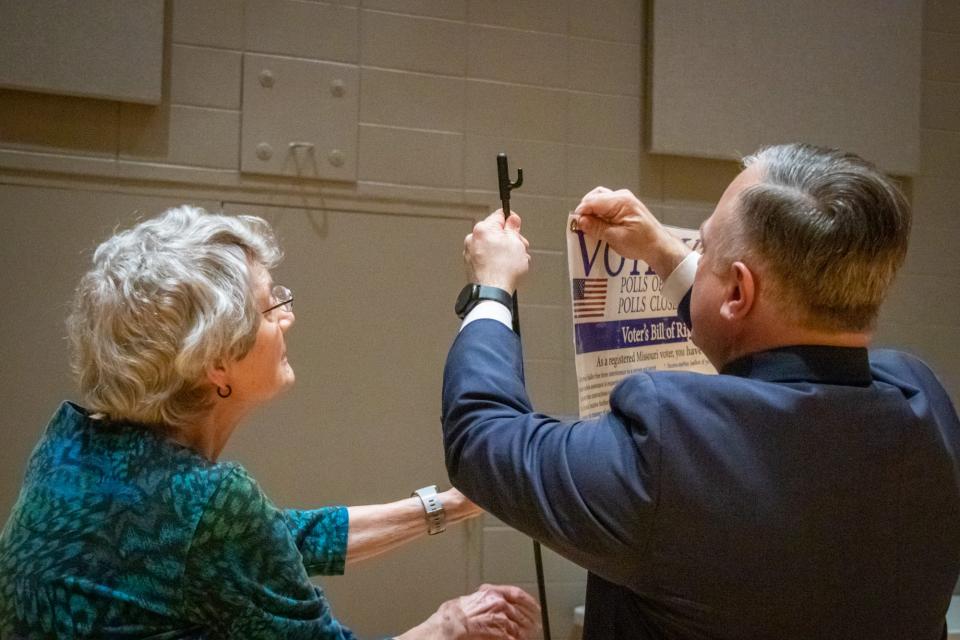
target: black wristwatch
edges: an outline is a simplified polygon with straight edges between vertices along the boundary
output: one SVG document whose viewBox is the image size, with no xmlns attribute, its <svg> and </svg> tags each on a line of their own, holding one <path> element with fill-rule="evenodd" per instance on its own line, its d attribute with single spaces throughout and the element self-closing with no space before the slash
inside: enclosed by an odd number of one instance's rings
<svg viewBox="0 0 960 640">
<path fill-rule="evenodd" d="M 511 294 L 500 288 L 472 283 L 465 286 L 461 291 L 457 299 L 455 306 L 455 311 L 458 317 L 462 319 L 480 302 L 486 300 L 492 300 L 500 303 L 512 310 L 512 298 Z"/>
</svg>

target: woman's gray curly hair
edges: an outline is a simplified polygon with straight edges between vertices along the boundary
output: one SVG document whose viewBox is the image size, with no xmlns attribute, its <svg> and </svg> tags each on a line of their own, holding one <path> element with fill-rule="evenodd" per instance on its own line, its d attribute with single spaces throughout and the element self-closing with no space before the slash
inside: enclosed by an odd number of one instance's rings
<svg viewBox="0 0 960 640">
<path fill-rule="evenodd" d="M 256 217 L 212 214 L 193 206 L 181 206 L 112 236 L 95 250 L 92 269 L 84 275 L 77 288 L 67 326 L 72 349 L 71 364 L 89 409 L 113 420 L 126 420 L 183 430 L 211 407 L 211 384 L 204 375 L 207 369 L 221 361 L 242 359 L 254 344 L 262 315 L 255 301 L 252 266 L 259 263 L 268 270 L 277 265 L 283 256 L 268 222 Z"/>
</svg>

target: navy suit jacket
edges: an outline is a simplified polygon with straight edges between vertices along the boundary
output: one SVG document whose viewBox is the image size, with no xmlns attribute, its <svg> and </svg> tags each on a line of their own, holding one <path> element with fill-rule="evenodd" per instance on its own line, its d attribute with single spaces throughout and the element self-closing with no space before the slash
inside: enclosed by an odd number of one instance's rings
<svg viewBox="0 0 960 640">
<path fill-rule="evenodd" d="M 867 639 L 935 640 L 946 636 L 944 617 L 960 566 L 960 492 L 958 488 L 959 423 L 950 399 L 929 369 L 917 359 L 899 352 L 814 346 L 777 349 L 738 359 L 716 376 L 681 372 L 642 373 L 626 377 L 610 394 L 610 412 L 593 420 L 563 421 L 535 412 L 524 388 L 520 339 L 508 328 L 495 320 L 477 320 L 464 327 L 450 350 L 444 375 L 443 424 L 446 461 L 452 483 L 487 511 L 589 570 L 584 638 Z"/>
</svg>

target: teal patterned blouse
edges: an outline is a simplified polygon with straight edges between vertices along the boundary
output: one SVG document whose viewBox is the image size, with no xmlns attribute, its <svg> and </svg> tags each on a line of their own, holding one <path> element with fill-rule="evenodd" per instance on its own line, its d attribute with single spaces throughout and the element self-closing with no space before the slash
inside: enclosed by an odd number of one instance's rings
<svg viewBox="0 0 960 640">
<path fill-rule="evenodd" d="M 0 537 L 0 638 L 139 638 L 338 639 L 355 637 L 334 619 L 322 590 L 309 581 L 308 574 L 343 574 L 349 516 L 345 506 L 306 511 L 277 509 L 242 467 L 233 463 L 215 463 L 141 425 L 93 421 L 81 407 L 64 402 L 51 421 L 30 460 L 20 496 Z"/>
</svg>

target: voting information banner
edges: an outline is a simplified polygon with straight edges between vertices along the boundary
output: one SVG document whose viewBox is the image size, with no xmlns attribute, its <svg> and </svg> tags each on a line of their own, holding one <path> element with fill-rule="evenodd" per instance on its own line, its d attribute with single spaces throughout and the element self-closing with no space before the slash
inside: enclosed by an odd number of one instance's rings
<svg viewBox="0 0 960 640">
<path fill-rule="evenodd" d="M 714 369 L 699 349 L 691 342 L 689 329 L 678 317 L 675 305 L 661 294 L 662 280 L 642 261 L 622 258 L 606 244 L 575 229 L 571 217 L 567 226 L 567 247 L 571 289 L 576 367 L 579 395 L 580 418 L 592 417 L 609 409 L 608 397 L 615 384 L 630 373 L 657 370 L 678 370 L 715 373 Z M 666 227 L 693 249 L 697 248 L 700 234 L 695 230 Z"/>
</svg>

